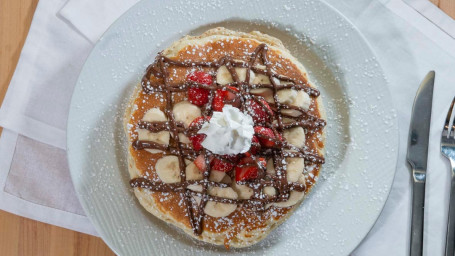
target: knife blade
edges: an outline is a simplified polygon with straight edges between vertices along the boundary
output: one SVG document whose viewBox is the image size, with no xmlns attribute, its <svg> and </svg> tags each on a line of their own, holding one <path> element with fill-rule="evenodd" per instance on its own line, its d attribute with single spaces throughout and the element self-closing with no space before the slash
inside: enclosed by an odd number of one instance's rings
<svg viewBox="0 0 455 256">
<path fill-rule="evenodd" d="M 430 126 L 435 72 L 431 70 L 425 77 L 421 83 L 415 97 L 412 112 L 408 140 L 407 160 L 412 168 L 412 176 L 413 190 L 412 201 L 410 255 L 415 256 L 422 255 L 423 249 L 423 230 L 424 212 L 425 190 L 425 186 L 427 166 L 427 160 Z"/>
</svg>

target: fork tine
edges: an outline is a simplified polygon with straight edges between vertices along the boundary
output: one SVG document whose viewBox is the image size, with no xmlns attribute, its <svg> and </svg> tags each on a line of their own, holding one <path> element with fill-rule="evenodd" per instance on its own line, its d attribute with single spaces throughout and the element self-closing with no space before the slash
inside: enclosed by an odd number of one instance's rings
<svg viewBox="0 0 455 256">
<path fill-rule="evenodd" d="M 445 121 L 444 126 L 442 130 L 442 139 L 447 138 L 449 137 L 450 127 L 449 128 L 450 120 L 455 103 L 455 96 L 451 103 L 451 105 L 447 114 L 446 120 Z M 455 129 L 452 129 L 452 133 L 453 131 Z M 454 126 L 454 124 L 451 125 Z M 452 135 L 453 137 L 453 134 Z"/>
<path fill-rule="evenodd" d="M 448 132 L 450 120 L 452 113 L 452 109 L 453 111 L 455 100 L 455 96 L 451 103 L 450 109 L 449 110 L 445 121 L 444 130 L 447 130 Z"/>
<path fill-rule="evenodd" d="M 455 116 L 452 123 L 452 128 L 450 132 L 450 137 L 454 137 L 455 135 Z M 455 104 L 455 96 L 451 104 L 450 113 L 450 115 Z M 450 116 L 447 117 L 450 119 Z"/>
</svg>

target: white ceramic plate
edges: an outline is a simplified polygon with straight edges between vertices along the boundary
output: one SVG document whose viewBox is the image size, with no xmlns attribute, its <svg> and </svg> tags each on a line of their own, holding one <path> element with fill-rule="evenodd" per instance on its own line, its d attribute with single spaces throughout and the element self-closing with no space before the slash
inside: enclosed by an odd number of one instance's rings
<svg viewBox="0 0 455 256">
<path fill-rule="evenodd" d="M 132 8 L 110 27 L 94 48 L 83 68 L 73 95 L 68 124 L 68 158 L 75 189 L 87 214 L 106 243 L 119 255 L 172 255 L 176 254 L 195 255 L 208 254 L 289 255 L 347 255 L 357 246 L 370 230 L 380 213 L 387 198 L 394 175 L 397 157 L 398 136 L 396 116 L 381 68 L 368 45 L 357 29 L 335 10 L 320 1 L 277 2 L 272 0 L 220 0 L 208 4 L 203 1 L 158 1 L 144 0 Z M 294 215 L 262 242 L 249 248 L 230 250 L 197 242 L 143 210 L 135 198 L 128 184 L 125 137 L 122 128 L 122 118 L 126 102 L 147 66 L 158 52 L 183 35 L 199 33 L 217 26 L 244 31 L 257 30 L 280 38 L 309 71 L 310 78 L 320 89 L 327 113 L 327 160 L 318 184 Z"/>
</svg>

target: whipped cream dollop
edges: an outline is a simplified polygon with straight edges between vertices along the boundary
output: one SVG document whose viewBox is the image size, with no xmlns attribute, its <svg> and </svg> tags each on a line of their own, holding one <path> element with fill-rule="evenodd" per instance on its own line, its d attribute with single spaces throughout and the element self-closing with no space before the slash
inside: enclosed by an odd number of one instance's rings
<svg viewBox="0 0 455 256">
<path fill-rule="evenodd" d="M 198 132 L 198 134 L 206 134 L 207 136 L 202 143 L 202 146 L 207 149 L 216 154 L 224 155 L 227 154 L 235 154 L 244 153 L 250 150 L 252 138 L 254 134 L 253 121 L 252 117 L 243 113 L 237 108 L 230 105 L 225 105 L 222 110 L 222 112 L 214 112 L 209 122 L 204 123 L 202 127 Z"/>
</svg>

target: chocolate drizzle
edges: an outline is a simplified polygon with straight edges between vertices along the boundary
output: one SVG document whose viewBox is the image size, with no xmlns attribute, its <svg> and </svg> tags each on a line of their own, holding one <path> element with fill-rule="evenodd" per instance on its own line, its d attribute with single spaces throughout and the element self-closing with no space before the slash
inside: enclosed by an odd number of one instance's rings
<svg viewBox="0 0 455 256">
<path fill-rule="evenodd" d="M 183 124 L 176 121 L 172 111 L 173 107 L 172 92 L 185 92 L 192 87 L 203 88 L 209 90 L 209 102 L 202 107 L 202 114 L 209 117 L 212 112 L 211 105 L 216 89 L 225 89 L 237 95 L 240 101 L 240 108 L 242 112 L 248 113 L 251 101 L 255 101 L 269 114 L 270 118 L 267 122 L 261 125 L 272 129 L 277 138 L 282 137 L 283 131 L 293 127 L 302 127 L 308 130 L 322 129 L 327 122 L 301 108 L 280 103 L 278 99 L 277 92 L 282 89 L 289 89 L 302 90 L 312 97 L 319 97 L 319 91 L 309 85 L 307 81 L 297 80 L 275 73 L 267 55 L 268 48 L 267 44 L 261 44 L 251 54 L 248 62 L 242 62 L 236 61 L 226 56 L 214 62 L 204 62 L 176 61 L 160 54 L 156 57 L 155 62 L 148 66 L 142 80 L 142 88 L 144 93 L 163 93 L 166 97 L 165 115 L 169 118 L 166 122 L 153 122 L 139 121 L 136 126 L 141 129 L 146 129 L 152 132 L 169 131 L 171 138 L 169 145 L 165 145 L 149 141 L 134 140 L 132 145 L 135 150 L 150 149 L 162 150 L 164 154 L 177 155 L 179 162 L 181 182 L 177 183 L 170 183 L 156 182 L 142 177 L 132 179 L 129 185 L 157 192 L 174 192 L 181 193 L 184 199 L 192 228 L 196 235 L 200 235 L 203 231 L 204 207 L 208 201 L 241 205 L 244 208 L 259 212 L 264 211 L 269 203 L 279 202 L 288 200 L 291 191 L 306 191 L 305 184 L 294 182 L 288 182 L 286 176 L 286 157 L 297 157 L 316 164 L 324 164 L 324 158 L 318 155 L 292 145 L 283 140 L 271 138 L 256 134 L 260 138 L 265 138 L 274 142 L 274 147 L 263 149 L 255 156 L 251 156 L 254 161 L 248 165 L 255 165 L 259 168 L 258 178 L 250 181 L 238 182 L 253 189 L 253 196 L 249 199 L 230 199 L 213 196 L 208 194 L 208 186 L 228 187 L 228 184 L 209 181 L 210 171 L 210 160 L 214 157 L 212 153 L 205 149 L 199 152 L 193 150 L 191 146 L 180 142 L 178 134 L 182 133 L 188 136 L 195 134 L 200 127 L 192 128 L 185 128 Z M 172 66 L 194 68 L 208 68 L 216 69 L 225 65 L 232 77 L 234 82 L 223 86 L 214 81 L 210 86 L 191 81 L 186 81 L 179 84 L 170 84 L 168 67 Z M 185 159 L 194 160 L 200 153 L 204 156 L 206 168 L 203 172 L 203 180 L 187 181 L 185 175 Z M 272 111 L 265 107 L 262 97 L 250 93 L 250 89 L 268 88 L 273 91 L 274 104 L 270 104 Z M 270 175 L 266 173 L 265 166 L 259 164 L 258 155 L 273 159 L 276 175 Z M 250 71 L 268 76 L 272 84 L 250 84 Z M 244 82 L 240 80 L 235 70 L 236 66 L 246 68 L 246 78 Z M 265 186 L 274 186 L 277 192 L 275 196 L 264 195 L 263 190 Z M 288 109 L 299 111 L 301 115 L 294 117 L 281 112 Z M 198 192 L 188 189 L 189 185 L 202 185 L 202 191 Z M 265 69 L 254 65 L 257 60 L 261 61 Z M 197 206 L 194 196 L 201 197 L 201 202 Z M 278 84 L 276 79 L 291 83 L 285 84 Z M 284 123 L 282 118 L 287 118 L 292 121 Z M 216 156 L 224 161 L 230 161 L 220 156 Z M 236 87 L 238 91 L 233 90 L 227 86 Z M 151 76 L 157 78 L 152 81 Z"/>
</svg>

